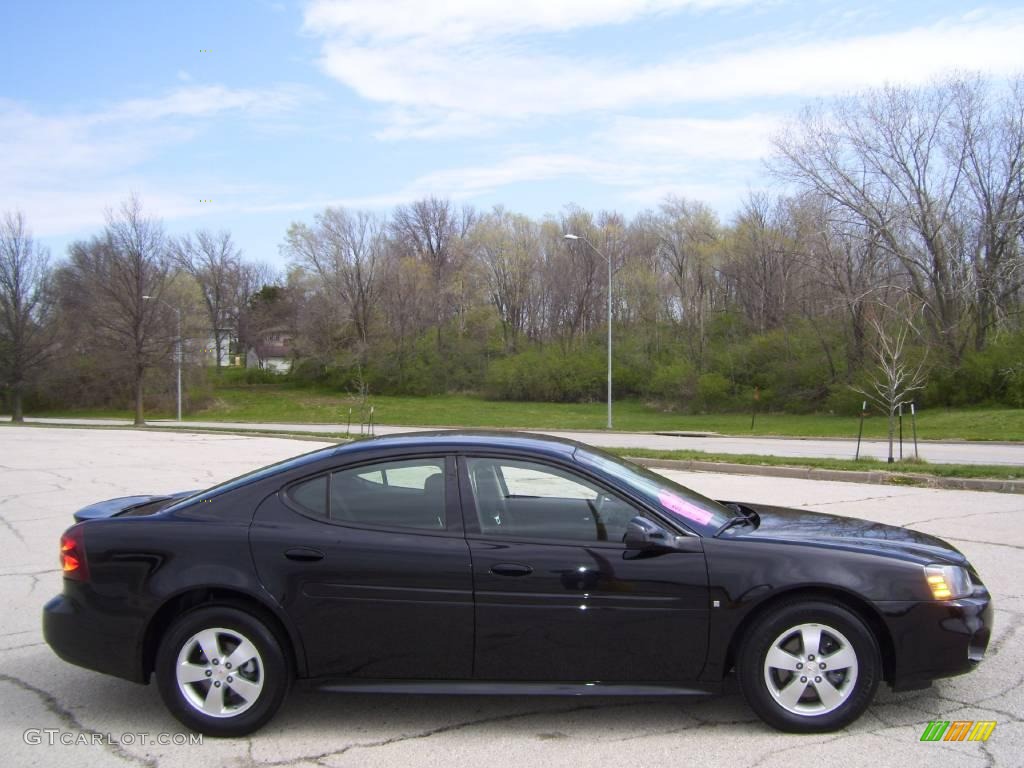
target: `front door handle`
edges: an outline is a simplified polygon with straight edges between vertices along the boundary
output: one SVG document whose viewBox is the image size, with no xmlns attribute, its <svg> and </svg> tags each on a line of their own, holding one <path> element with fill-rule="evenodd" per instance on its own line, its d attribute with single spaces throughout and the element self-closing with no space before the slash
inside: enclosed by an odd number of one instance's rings
<svg viewBox="0 0 1024 768">
<path fill-rule="evenodd" d="M 324 553 L 316 549 L 304 547 L 296 547 L 285 551 L 285 557 L 291 560 L 306 562 L 318 561 L 324 558 Z"/>
<path fill-rule="evenodd" d="M 494 565 L 490 568 L 490 572 L 495 575 L 516 577 L 521 576 L 525 576 L 531 574 L 533 570 L 531 566 L 514 563 L 502 563 Z"/>
</svg>

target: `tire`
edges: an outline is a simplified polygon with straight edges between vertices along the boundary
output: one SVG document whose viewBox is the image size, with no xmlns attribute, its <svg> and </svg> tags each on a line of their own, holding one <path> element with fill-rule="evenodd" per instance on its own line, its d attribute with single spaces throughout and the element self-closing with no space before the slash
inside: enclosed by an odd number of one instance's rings
<svg viewBox="0 0 1024 768">
<path fill-rule="evenodd" d="M 282 650 L 282 644 L 265 623 L 246 611 L 227 606 L 206 606 L 184 613 L 171 625 L 161 642 L 156 659 L 155 672 L 161 696 L 168 710 L 188 728 L 213 737 L 236 737 L 252 733 L 269 721 L 279 708 L 290 685 L 292 673 Z"/>
<path fill-rule="evenodd" d="M 798 733 L 817 733 L 838 730 L 855 721 L 871 702 L 877 689 L 882 669 L 878 641 L 861 618 L 841 605 L 815 600 L 798 600 L 775 606 L 752 626 L 741 646 L 736 668 L 742 690 L 749 705 L 766 723 L 782 731 Z"/>
</svg>

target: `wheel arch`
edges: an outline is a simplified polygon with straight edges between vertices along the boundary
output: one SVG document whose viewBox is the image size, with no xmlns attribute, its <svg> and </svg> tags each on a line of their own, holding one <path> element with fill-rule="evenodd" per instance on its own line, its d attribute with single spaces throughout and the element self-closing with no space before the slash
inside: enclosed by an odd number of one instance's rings
<svg viewBox="0 0 1024 768">
<path fill-rule="evenodd" d="M 289 627 L 278 609 L 268 601 L 236 588 L 218 587 L 197 587 L 176 594 L 166 599 L 147 624 L 143 637 L 141 659 L 141 681 L 148 682 L 154 669 L 161 638 L 174 621 L 183 614 L 200 607 L 220 605 L 233 607 L 248 612 L 265 623 L 278 639 L 296 677 L 306 677 L 305 655 L 300 640 Z"/>
<path fill-rule="evenodd" d="M 854 613 L 863 620 L 877 641 L 882 658 L 883 680 L 890 684 L 893 680 L 895 655 L 893 639 L 887 625 L 881 616 L 868 600 L 854 593 L 834 587 L 816 586 L 799 586 L 771 595 L 750 610 L 733 632 L 729 642 L 723 671 L 726 673 L 734 667 L 739 649 L 750 628 L 763 616 L 779 604 L 793 602 L 798 599 L 823 600 L 839 604 Z"/>
</svg>

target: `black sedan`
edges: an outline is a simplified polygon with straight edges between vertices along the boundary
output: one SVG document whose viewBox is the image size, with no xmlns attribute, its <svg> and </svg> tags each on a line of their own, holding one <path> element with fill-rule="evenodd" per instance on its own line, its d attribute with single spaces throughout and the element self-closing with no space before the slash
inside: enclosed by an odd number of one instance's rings
<svg viewBox="0 0 1024 768">
<path fill-rule="evenodd" d="M 143 684 L 154 676 L 165 704 L 187 727 L 216 736 L 252 733 L 271 718 L 294 680 L 321 690 L 439 693 L 614 695 L 668 695 L 716 692 L 733 669 L 750 706 L 769 724 L 785 731 L 816 732 L 842 728 L 864 712 L 881 680 L 898 690 L 918 689 L 939 678 L 967 672 L 983 657 L 991 633 L 992 609 L 989 593 L 962 553 L 938 538 L 900 528 L 806 511 L 711 500 L 652 472 L 580 444 L 520 434 L 446 432 L 388 437 L 319 450 L 197 493 L 111 500 L 81 510 L 59 543 L 65 588 L 44 607 L 44 635 L 56 654 L 70 662 Z"/>
</svg>

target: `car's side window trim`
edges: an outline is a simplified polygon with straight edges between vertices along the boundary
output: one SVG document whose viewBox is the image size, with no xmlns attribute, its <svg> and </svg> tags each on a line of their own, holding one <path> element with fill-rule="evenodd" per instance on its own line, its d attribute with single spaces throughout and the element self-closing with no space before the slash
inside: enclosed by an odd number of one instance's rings
<svg viewBox="0 0 1024 768">
<path fill-rule="evenodd" d="M 591 547 L 621 550 L 626 547 L 622 542 L 519 536 L 496 536 L 483 533 L 480 527 L 475 499 L 468 473 L 468 459 L 489 459 L 526 462 L 577 476 L 636 510 L 637 514 L 647 517 L 670 530 L 686 536 L 698 536 L 693 532 L 677 523 L 670 523 L 660 514 L 639 500 L 625 495 L 602 478 L 594 476 L 576 466 L 548 460 L 547 458 L 481 450 L 458 452 L 455 456 L 458 466 L 459 497 L 462 509 L 462 520 L 466 538 L 473 540 L 490 540 L 499 539 L 503 541 Z"/>
<path fill-rule="evenodd" d="M 463 517 L 459 500 L 456 458 L 452 454 L 431 452 L 423 454 L 398 454 L 391 456 L 379 456 L 356 462 L 334 466 L 291 481 L 279 490 L 278 497 L 286 507 L 300 515 L 315 522 L 344 528 L 423 535 L 458 537 L 464 536 Z M 361 467 L 384 463 L 420 460 L 444 459 L 445 499 L 445 528 L 436 529 L 389 525 L 377 525 L 369 523 L 331 519 L 330 506 L 331 474 L 341 471 L 357 470 Z M 327 516 L 321 516 L 291 498 L 291 488 L 322 476 L 326 476 L 325 500 Z"/>
</svg>

